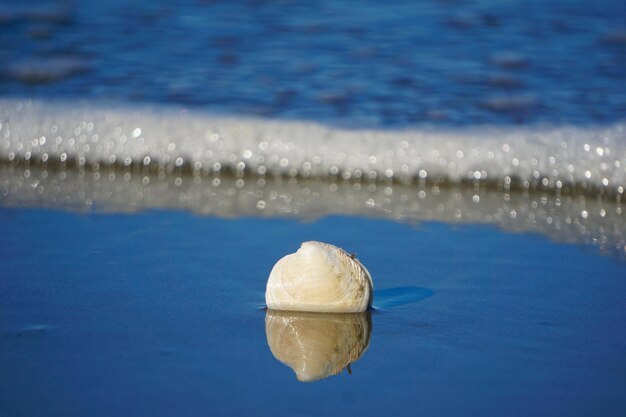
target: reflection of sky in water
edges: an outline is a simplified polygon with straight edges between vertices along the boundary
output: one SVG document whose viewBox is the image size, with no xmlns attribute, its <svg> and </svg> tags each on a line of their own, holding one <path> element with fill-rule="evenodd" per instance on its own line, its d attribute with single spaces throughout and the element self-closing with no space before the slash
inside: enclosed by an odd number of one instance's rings
<svg viewBox="0 0 626 417">
<path fill-rule="evenodd" d="M 5 2 L 0 6 L 1 72 L 0 85 L 5 96 L 85 97 L 185 104 L 221 111 L 318 120 L 347 120 L 367 124 L 400 125 L 430 122 L 452 124 L 508 123 L 544 121 L 581 123 L 614 121 L 626 112 L 624 62 L 626 44 L 625 3 L 607 0 L 594 2 L 456 1 L 394 2 L 383 7 L 377 2 L 243 2 L 186 1 L 175 5 L 167 1 L 134 2 L 112 1 L 42 2 Z"/>
<path fill-rule="evenodd" d="M 620 415 L 626 386 L 623 349 L 626 339 L 623 264 L 572 245 L 555 244 L 530 234 L 503 233 L 488 227 L 425 224 L 417 229 L 393 222 L 352 217 L 336 217 L 308 222 L 279 219 L 223 219 L 186 213 L 150 211 L 128 215 L 77 215 L 48 210 L 10 210 L 0 208 L 0 261 L 3 269 L 0 284 L 0 404 L 8 416 L 134 416 L 263 415 L 290 416 L 306 413 L 319 416 L 355 415 L 514 415 L 553 416 Z M 359 254 L 380 289 L 419 286 L 433 290 L 433 296 L 412 303 L 372 312 L 372 334 L 366 353 L 346 371 L 311 384 L 298 383 L 291 369 L 278 362 L 268 347 L 264 311 L 259 309 L 268 273 L 275 261 L 307 239 L 324 239 Z"/>
<path fill-rule="evenodd" d="M 153 173 L 103 169 L 99 171 L 48 170 L 40 167 L 0 166 L 0 190 L 4 194 L 0 206 L 21 207 L 44 207 L 84 212 L 113 213 L 152 210 L 187 210 L 204 216 L 231 217 L 296 218 L 308 220 L 334 214 L 387 219 L 415 224 L 426 221 L 436 221 L 454 224 L 473 223 L 493 225 L 507 231 L 538 233 L 560 242 L 583 243 L 598 247 L 602 252 L 622 257 L 626 256 L 626 227 L 620 196 L 562 195 L 547 191 L 523 192 L 474 187 L 415 184 L 410 185 L 287 178 L 239 178 L 228 176 L 191 176 L 177 175 L 163 176 Z"/>
</svg>

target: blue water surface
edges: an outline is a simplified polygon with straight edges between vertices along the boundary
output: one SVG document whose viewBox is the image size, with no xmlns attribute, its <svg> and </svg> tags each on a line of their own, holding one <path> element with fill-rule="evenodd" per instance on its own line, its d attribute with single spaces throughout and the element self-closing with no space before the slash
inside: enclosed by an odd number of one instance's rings
<svg viewBox="0 0 626 417">
<path fill-rule="evenodd" d="M 360 126 L 463 125 L 515 123 L 566 123 L 581 124 L 614 122 L 626 115 L 626 25 L 626 3 L 618 0 L 582 1 L 486 0 L 381 1 L 218 1 L 184 0 L 180 2 L 123 0 L 98 1 L 6 0 L 0 4 L 0 90 L 1 96 L 103 100 L 173 104 L 228 113 L 311 120 Z"/>
<path fill-rule="evenodd" d="M 197 416 L 201 415 L 336 416 L 488 416 L 623 416 L 626 409 L 626 273 L 622 260 L 600 256 L 594 248 L 553 243 L 537 235 L 504 233 L 489 227 L 428 223 L 418 226 L 356 217 L 328 217 L 306 223 L 285 219 L 202 217 L 175 211 L 153 211 L 131 214 L 71 214 L 54 210 L 0 208 L 0 416 Z M 622 1 L 427 0 L 423 1 L 295 1 L 115 0 L 103 1 L 5 0 L 0 3 L 0 97 L 54 100 L 166 105 L 231 114 L 306 120 L 359 127 L 456 126 L 559 123 L 582 125 L 614 123 L 626 115 L 626 3 Z M 299 383 L 291 369 L 275 359 L 267 342 L 263 304 L 266 279 L 273 264 L 306 240 L 324 240 L 356 253 L 373 275 L 377 295 L 369 347 L 348 371 L 311 383 Z"/>
<path fill-rule="evenodd" d="M 246 218 L 229 220 L 172 212 L 152 212 L 124 215 L 77 215 L 53 211 L 1 209 L 0 222 L 0 409 L 5 416 L 216 415 L 397 415 L 622 416 L 626 399 L 626 323 L 624 265 L 618 260 L 599 256 L 591 248 L 550 243 L 540 236 L 502 233 L 487 227 L 454 227 L 433 223 L 416 227 L 386 221 L 334 216 L 305 224 L 291 220 Z M 372 273 L 377 291 L 393 293 L 393 288 L 417 287 L 430 290 L 429 296 L 374 311 L 370 346 L 348 372 L 310 383 L 298 383 L 293 372 L 273 357 L 266 341 L 263 304 L 264 283 L 274 262 L 309 239 L 324 240 L 355 252 Z"/>
</svg>

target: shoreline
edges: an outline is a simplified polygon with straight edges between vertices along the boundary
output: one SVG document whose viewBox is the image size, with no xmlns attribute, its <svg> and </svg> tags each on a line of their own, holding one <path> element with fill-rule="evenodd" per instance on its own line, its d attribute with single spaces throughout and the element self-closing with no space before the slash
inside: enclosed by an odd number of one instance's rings
<svg viewBox="0 0 626 417">
<path fill-rule="evenodd" d="M 161 175 L 144 171 L 71 169 L 57 170 L 36 166 L 0 165 L 2 199 L 0 207 L 40 207 L 88 213 L 120 213 L 153 210 L 187 211 L 198 215 L 231 218 L 241 217 L 313 219 L 331 215 L 354 216 L 385 219 L 412 224 L 432 221 L 450 224 L 481 224 L 492 225 L 506 232 L 536 232 L 558 242 L 581 243 L 598 247 L 600 252 L 626 259 L 626 225 L 624 209 L 620 196 L 589 196 L 582 194 L 556 193 L 550 190 L 520 191 L 479 186 L 443 185 L 425 182 L 412 185 L 339 180 L 333 181 L 276 177 L 219 176 Z"/>
<path fill-rule="evenodd" d="M 13 415 L 34 415 L 44 407 L 48 416 L 88 414 L 94 416 L 140 414 L 193 416 L 214 411 L 247 414 L 269 413 L 290 416 L 305 403 L 307 412 L 319 415 L 414 415 L 416 409 L 428 415 L 497 415 L 513 409 L 520 415 L 588 415 L 591 411 L 618 416 L 626 390 L 622 346 L 626 343 L 623 264 L 582 247 L 554 243 L 532 234 L 503 233 L 490 226 L 461 226 L 425 222 L 418 228 L 388 220 L 352 217 L 326 217 L 310 223 L 286 218 L 222 218 L 170 211 L 146 211 L 130 214 L 88 215 L 41 209 L 2 209 L 0 215 L 2 225 L 0 266 L 5 277 L 0 282 L 0 355 L 4 358 L 0 394 L 4 408 Z M 412 287 L 428 288 L 433 294 L 416 302 L 384 308 L 372 315 L 372 332 L 367 351 L 346 372 L 304 385 L 273 353 L 277 345 L 266 336 L 265 311 L 259 308 L 268 274 L 275 261 L 309 239 L 327 241 L 356 252 L 372 273 L 376 290 Z"/>
</svg>

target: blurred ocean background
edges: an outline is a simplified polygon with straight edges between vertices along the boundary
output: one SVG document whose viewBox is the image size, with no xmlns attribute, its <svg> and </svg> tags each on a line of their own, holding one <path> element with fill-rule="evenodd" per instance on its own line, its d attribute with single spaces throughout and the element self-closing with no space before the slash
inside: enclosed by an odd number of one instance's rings
<svg viewBox="0 0 626 417">
<path fill-rule="evenodd" d="M 228 2 L 193 0 L 173 3 L 166 1 L 28 1 L 4 0 L 0 8 L 1 35 L 2 97 L 78 100 L 108 100 L 136 103 L 163 103 L 225 113 L 297 120 L 311 120 L 360 127 L 392 127 L 431 124 L 449 126 L 555 123 L 608 125 L 622 119 L 626 110 L 624 62 L 626 5 L 620 1 L 457 1 L 453 0 L 399 1 L 383 5 L 375 1 L 238 1 Z"/>
<path fill-rule="evenodd" d="M 0 0 L 0 416 L 73 415 L 491 415 L 623 415 L 626 405 L 626 306 L 621 295 L 625 292 L 626 224 L 623 204 L 626 173 L 626 2 L 616 0 L 494 1 L 264 1 Z M 348 372 L 308 384 L 297 382 L 269 331 L 278 323 L 291 323 L 293 335 L 306 352 L 306 318 L 275 318 L 261 310 L 265 281 L 273 263 L 309 239 L 327 241 L 356 252 L 373 275 L 382 308 L 356 323 L 367 328 L 359 358 Z M 396 293 L 400 306 L 384 299 Z"/>
</svg>

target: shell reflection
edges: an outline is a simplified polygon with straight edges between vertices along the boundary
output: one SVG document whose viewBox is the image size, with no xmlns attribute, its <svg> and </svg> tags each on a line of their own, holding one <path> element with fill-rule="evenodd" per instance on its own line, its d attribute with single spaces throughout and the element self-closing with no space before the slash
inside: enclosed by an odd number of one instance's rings
<svg viewBox="0 0 626 417">
<path fill-rule="evenodd" d="M 358 360 L 367 349 L 369 345 L 372 325 L 370 312 L 342 314 L 295 312 L 267 310 L 265 322 L 267 341 L 271 351 L 275 358 L 292 369 L 295 373 L 298 380 L 302 382 L 311 382 L 341 373 L 344 368 L 349 368 L 350 364 Z"/>
</svg>

